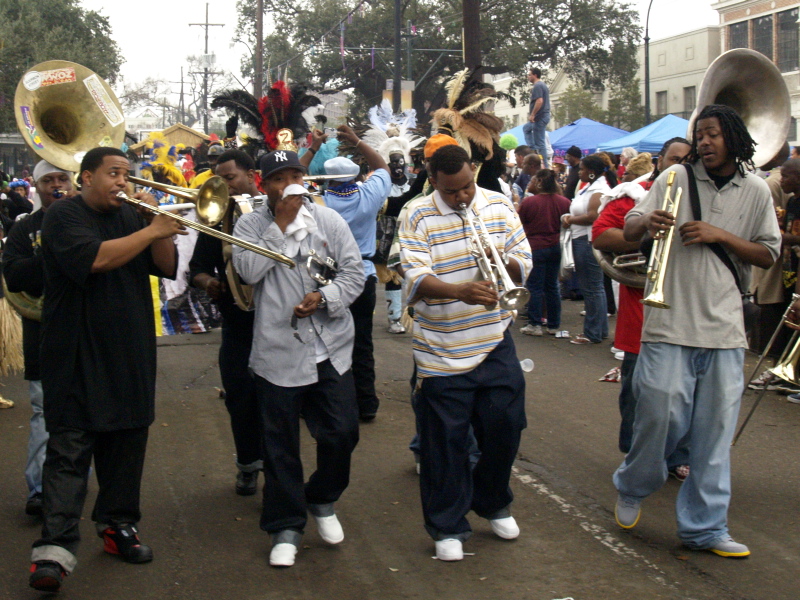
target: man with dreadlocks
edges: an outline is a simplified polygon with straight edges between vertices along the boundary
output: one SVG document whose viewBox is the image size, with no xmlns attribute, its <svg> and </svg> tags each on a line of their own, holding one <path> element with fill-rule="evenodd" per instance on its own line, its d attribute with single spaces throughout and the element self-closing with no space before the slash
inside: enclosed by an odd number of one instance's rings
<svg viewBox="0 0 800 600">
<path fill-rule="evenodd" d="M 748 288 L 751 265 L 768 268 L 779 254 L 781 238 L 767 185 L 745 169 L 752 166 L 755 145 L 740 117 L 729 106 L 707 105 L 700 113 L 695 121 L 692 146 L 686 165 L 669 166 L 655 182 L 649 194 L 627 214 L 624 232 L 626 241 L 639 240 L 648 229 L 653 235 L 673 227 L 679 228 L 669 250 L 671 254 L 664 285 L 672 310 L 645 306 L 641 350 L 633 376 L 633 388 L 637 401 L 631 449 L 612 479 L 619 492 L 615 513 L 618 524 L 627 530 L 638 524 L 642 500 L 663 486 L 668 474 L 666 459 L 688 434 L 691 472 L 677 495 L 678 536 L 686 547 L 711 551 L 723 557 L 742 558 L 751 554 L 746 545 L 733 541 L 727 529 L 727 514 L 730 501 L 730 446 L 737 419 L 743 387 L 743 361 L 746 342 L 740 290 Z M 668 174 L 674 172 L 673 196 L 680 187 L 685 195 L 675 216 L 659 209 L 666 192 Z"/>
</svg>

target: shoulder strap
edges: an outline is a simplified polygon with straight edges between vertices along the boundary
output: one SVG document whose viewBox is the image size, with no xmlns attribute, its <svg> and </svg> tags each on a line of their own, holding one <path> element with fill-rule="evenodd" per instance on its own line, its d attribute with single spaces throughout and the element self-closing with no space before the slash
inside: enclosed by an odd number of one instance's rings
<svg viewBox="0 0 800 600">
<path fill-rule="evenodd" d="M 702 216 L 697 183 L 694 171 L 690 164 L 684 164 L 689 182 L 689 193 L 693 216 L 696 221 L 702 221 Z M 734 278 L 737 288 L 741 294 L 744 294 L 738 273 L 729 255 L 719 243 L 706 244 L 710 250 L 714 252 L 731 272 Z"/>
</svg>

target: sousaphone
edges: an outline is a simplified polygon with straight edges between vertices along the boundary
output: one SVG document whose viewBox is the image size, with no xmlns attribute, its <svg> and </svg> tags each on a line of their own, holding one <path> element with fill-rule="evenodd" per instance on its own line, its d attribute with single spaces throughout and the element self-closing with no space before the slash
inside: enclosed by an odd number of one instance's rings
<svg viewBox="0 0 800 600">
<path fill-rule="evenodd" d="M 753 161 L 758 168 L 772 160 L 787 140 L 791 121 L 791 102 L 788 89 L 782 75 L 774 62 L 759 52 L 740 47 L 721 54 L 709 67 L 701 83 L 697 100 L 697 106 L 690 120 L 686 137 L 692 141 L 696 117 L 707 105 L 714 104 L 726 105 L 734 109 L 744 122 L 751 136 L 757 144 Z"/>
<path fill-rule="evenodd" d="M 108 83 L 87 67 L 68 61 L 54 60 L 40 63 L 24 73 L 17 87 L 14 102 L 14 109 L 17 125 L 27 145 L 41 158 L 60 168 L 77 173 L 83 156 L 89 149 L 100 146 L 121 147 L 125 133 L 125 121 L 117 98 Z"/>
</svg>

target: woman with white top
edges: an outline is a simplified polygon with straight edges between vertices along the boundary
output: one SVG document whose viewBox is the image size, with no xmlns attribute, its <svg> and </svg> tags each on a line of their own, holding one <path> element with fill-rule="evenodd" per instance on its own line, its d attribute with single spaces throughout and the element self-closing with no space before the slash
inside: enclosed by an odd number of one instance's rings
<svg viewBox="0 0 800 600">
<path fill-rule="evenodd" d="M 582 159 L 579 170 L 580 181 L 588 185 L 577 191 L 570 207 L 570 214 L 562 216 L 562 227 L 571 229 L 575 269 L 579 285 L 584 298 L 586 314 L 583 333 L 572 338 L 570 343 L 579 344 L 600 343 L 608 334 L 607 302 L 603 282 L 603 273 L 593 253 L 590 238 L 592 225 L 598 215 L 601 197 L 617 185 L 616 174 L 599 155 L 593 154 Z"/>
</svg>

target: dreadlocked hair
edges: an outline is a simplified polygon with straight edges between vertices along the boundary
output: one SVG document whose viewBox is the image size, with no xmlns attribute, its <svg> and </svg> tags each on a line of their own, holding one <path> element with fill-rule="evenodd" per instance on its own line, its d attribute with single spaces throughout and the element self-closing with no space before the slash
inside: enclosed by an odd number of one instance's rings
<svg viewBox="0 0 800 600">
<path fill-rule="evenodd" d="M 730 106 L 713 104 L 704 107 L 695 120 L 690 152 L 685 162 L 693 163 L 700 159 L 697 146 L 697 138 L 696 131 L 697 125 L 702 119 L 714 118 L 718 119 L 728 153 L 733 156 L 740 175 L 745 176 L 746 169 L 755 170 L 752 159 L 754 155 L 756 143 L 750 135 L 741 117 Z"/>
</svg>

